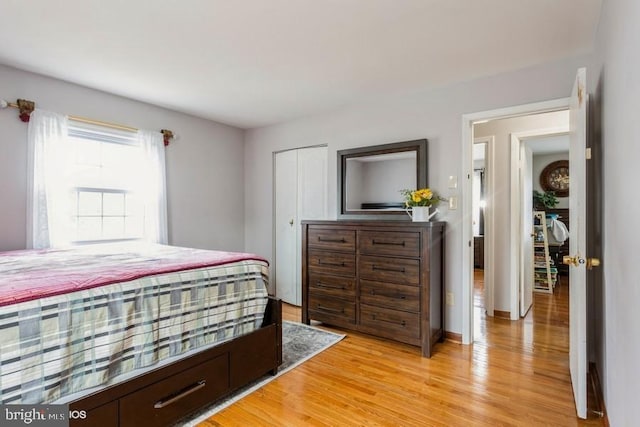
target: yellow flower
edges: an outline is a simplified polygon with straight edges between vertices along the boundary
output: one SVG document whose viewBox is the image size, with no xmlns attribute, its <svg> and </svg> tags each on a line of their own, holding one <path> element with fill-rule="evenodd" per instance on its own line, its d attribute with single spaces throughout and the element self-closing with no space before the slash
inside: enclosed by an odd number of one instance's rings
<svg viewBox="0 0 640 427">
<path fill-rule="evenodd" d="M 422 199 L 430 200 L 433 196 L 433 195 L 432 191 L 428 188 L 423 189 L 419 190 L 418 190 Z"/>
<path fill-rule="evenodd" d="M 405 204 L 407 207 L 420 206 L 432 206 L 437 204 L 444 199 L 440 197 L 429 188 L 421 188 L 423 189 L 412 190 L 403 190 L 399 191 L 405 196 Z"/>
</svg>

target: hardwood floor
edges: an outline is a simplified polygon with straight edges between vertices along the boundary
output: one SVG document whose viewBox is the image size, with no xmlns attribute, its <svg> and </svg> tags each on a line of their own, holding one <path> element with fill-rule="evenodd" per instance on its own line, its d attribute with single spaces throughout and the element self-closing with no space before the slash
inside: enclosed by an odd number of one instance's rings
<svg viewBox="0 0 640 427">
<path fill-rule="evenodd" d="M 568 286 L 561 282 L 553 295 L 535 293 L 534 306 L 525 319 L 513 322 L 503 319 L 485 318 L 480 307 L 476 307 L 476 321 L 482 337 L 470 347 L 448 341 L 436 345 L 432 359 L 422 358 L 418 348 L 350 332 L 344 340 L 207 420 L 201 426 L 456 426 L 478 425 L 503 426 L 553 426 L 604 425 L 602 420 L 591 414 L 589 420 L 578 420 L 575 415 L 568 365 Z M 300 309 L 285 305 L 284 317 L 289 320 L 300 321 Z M 325 329 L 340 331 L 337 327 Z"/>
</svg>

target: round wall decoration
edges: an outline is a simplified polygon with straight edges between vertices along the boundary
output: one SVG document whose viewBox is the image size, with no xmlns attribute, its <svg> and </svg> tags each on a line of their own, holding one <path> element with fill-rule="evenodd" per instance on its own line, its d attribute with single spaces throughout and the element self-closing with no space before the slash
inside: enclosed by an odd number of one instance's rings
<svg viewBox="0 0 640 427">
<path fill-rule="evenodd" d="M 568 197 L 569 193 L 569 164 L 568 160 L 560 160 L 551 163 L 544 168 L 540 175 L 540 185 L 544 191 L 553 191 L 557 197 Z"/>
</svg>

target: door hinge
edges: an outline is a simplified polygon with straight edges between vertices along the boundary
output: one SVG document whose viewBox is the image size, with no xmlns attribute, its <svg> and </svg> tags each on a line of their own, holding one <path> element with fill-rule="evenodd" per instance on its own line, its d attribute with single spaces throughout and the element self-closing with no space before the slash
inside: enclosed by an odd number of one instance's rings
<svg viewBox="0 0 640 427">
<path fill-rule="evenodd" d="M 588 160 L 592 159 L 591 148 L 586 148 L 585 154 L 585 158 Z"/>
<path fill-rule="evenodd" d="M 470 239 L 468 242 L 468 246 L 471 247 L 472 247 L 472 244 Z"/>
</svg>

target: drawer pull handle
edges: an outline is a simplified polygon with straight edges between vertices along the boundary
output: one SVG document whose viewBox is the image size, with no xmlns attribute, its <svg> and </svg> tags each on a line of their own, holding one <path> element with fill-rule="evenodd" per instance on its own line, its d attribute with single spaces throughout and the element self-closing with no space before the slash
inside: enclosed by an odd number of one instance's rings
<svg viewBox="0 0 640 427">
<path fill-rule="evenodd" d="M 322 242 L 337 243 L 346 243 L 346 241 L 344 238 L 336 239 L 331 239 L 322 238 L 320 235 L 318 238 L 318 241 Z"/>
<path fill-rule="evenodd" d="M 394 296 L 389 296 L 389 297 L 397 299 L 405 300 L 406 298 L 406 296 L 401 294 L 396 295 L 398 296 L 392 297 Z M 374 291 L 373 289 L 369 291 L 370 294 L 374 296 L 377 295 L 375 289 Z M 380 294 L 378 295 L 385 296 L 384 294 Z"/>
<path fill-rule="evenodd" d="M 394 242 L 376 241 L 375 238 L 372 242 L 373 245 L 379 245 L 398 246 L 405 246 L 405 241 L 399 242 Z"/>
<path fill-rule="evenodd" d="M 316 284 L 316 286 L 321 288 L 336 289 L 340 289 L 344 290 L 346 288 L 343 286 L 335 286 L 323 283 L 324 282 L 317 281 Z"/>
<path fill-rule="evenodd" d="M 394 324 L 398 324 L 403 327 L 406 326 L 406 322 L 407 321 L 403 320 L 399 322 L 391 320 L 381 319 L 376 319 L 376 314 L 371 314 L 372 320 L 377 320 L 381 322 L 384 322 Z"/>
<path fill-rule="evenodd" d="M 372 270 L 387 271 L 394 272 L 405 273 L 405 269 L 404 267 L 397 269 L 398 268 L 379 267 L 375 265 L 372 265 Z"/>
<path fill-rule="evenodd" d="M 206 385 L 206 380 L 202 380 L 185 389 L 180 393 L 176 395 L 165 400 L 161 400 L 155 403 L 154 406 L 155 409 L 161 409 L 193 393 L 198 390 L 203 389 Z"/>
<path fill-rule="evenodd" d="M 322 259 L 319 259 L 318 262 L 319 265 L 332 266 L 340 267 L 344 267 L 346 263 L 342 262 L 338 263 L 327 262 L 323 262 Z"/>
<path fill-rule="evenodd" d="M 325 307 L 321 305 L 317 305 L 317 309 L 320 310 L 328 312 L 335 313 L 344 314 L 344 309 L 336 309 Z"/>
</svg>

